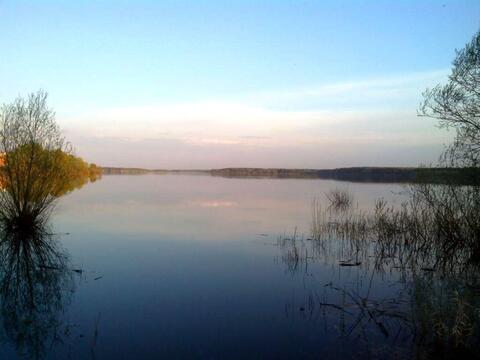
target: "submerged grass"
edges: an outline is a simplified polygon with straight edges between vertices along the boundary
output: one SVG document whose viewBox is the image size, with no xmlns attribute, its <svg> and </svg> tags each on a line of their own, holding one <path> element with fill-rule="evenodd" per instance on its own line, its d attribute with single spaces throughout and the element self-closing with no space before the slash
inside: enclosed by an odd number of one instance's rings
<svg viewBox="0 0 480 360">
<path fill-rule="evenodd" d="M 353 195 L 346 189 L 340 189 L 336 188 L 336 189 L 330 191 L 325 194 L 326 197 L 330 203 L 330 207 L 332 207 L 335 209 L 345 209 L 349 207 L 353 204 Z"/>
<path fill-rule="evenodd" d="M 394 258 L 405 266 L 415 266 L 419 268 L 445 271 L 459 271 L 480 265 L 480 193 L 478 188 L 434 185 L 418 185 L 408 189 L 408 199 L 399 206 L 393 206 L 383 199 L 377 199 L 372 211 L 366 211 L 351 203 L 346 207 L 333 206 L 329 197 L 331 193 L 337 193 L 336 190 L 325 195 L 330 205 L 323 208 L 321 199 L 315 198 L 312 203 L 311 238 L 317 242 L 324 244 L 329 241 L 346 241 L 352 250 L 368 247 L 373 250 L 376 259 Z"/>
<path fill-rule="evenodd" d="M 454 358 L 458 356 L 479 357 L 480 325 L 480 187 L 466 186 L 424 185 L 414 185 L 406 190 L 408 200 L 399 205 L 393 205 L 382 199 L 376 200 L 372 210 L 366 211 L 352 202 L 343 207 L 333 206 L 326 193 L 326 199 L 316 198 L 312 201 L 310 236 L 305 239 L 296 233 L 280 238 L 277 244 L 282 247 L 283 253 L 282 259 L 291 272 L 305 271 L 304 279 L 311 276 L 305 270 L 311 262 L 318 261 L 337 266 L 353 266 L 358 277 L 358 283 L 336 286 L 331 282 L 321 287 L 325 291 L 336 293 L 324 299 L 315 292 L 308 296 L 308 305 L 301 307 L 312 312 L 316 305 L 321 313 L 338 311 L 339 317 L 350 326 L 342 327 L 342 336 L 363 331 L 368 324 L 386 338 L 400 334 L 413 344 L 413 353 L 406 357 L 425 358 Z M 392 298 L 372 298 L 370 292 L 371 282 L 375 274 L 398 273 L 398 294 Z M 360 295 L 359 288 L 367 285 L 366 294 Z"/>
</svg>

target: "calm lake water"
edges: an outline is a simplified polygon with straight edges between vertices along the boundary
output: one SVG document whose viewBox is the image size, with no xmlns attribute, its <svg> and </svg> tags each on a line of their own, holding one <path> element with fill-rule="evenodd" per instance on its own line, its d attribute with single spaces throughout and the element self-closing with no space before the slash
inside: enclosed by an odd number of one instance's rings
<svg viewBox="0 0 480 360">
<path fill-rule="evenodd" d="M 408 282 L 393 270 L 379 272 L 367 263 L 353 267 L 339 266 L 339 256 L 308 257 L 308 245 L 312 214 L 312 199 L 334 188 L 349 188 L 360 208 L 369 209 L 380 196 L 398 203 L 402 185 L 349 183 L 314 179 L 234 179 L 196 175 L 110 175 L 71 193 L 61 199 L 51 218 L 52 227 L 69 258 L 69 268 L 76 271 L 69 285 L 56 290 L 61 303 L 41 316 L 39 321 L 49 321 L 33 343 L 24 343 L 23 352 L 51 359 L 247 358 L 330 358 L 410 356 L 412 337 L 400 320 L 382 319 L 382 325 L 362 313 L 348 297 L 367 298 L 373 302 L 395 301 L 396 309 L 401 308 Z M 284 234 L 290 235 L 295 232 L 302 241 L 306 261 L 292 264 L 288 248 L 279 245 L 278 238 Z M 15 340 L 8 336 L 8 323 L 4 324 L 0 357 L 10 359 L 18 357 L 18 332 Z M 37 326 L 25 320 L 27 326 Z"/>
</svg>

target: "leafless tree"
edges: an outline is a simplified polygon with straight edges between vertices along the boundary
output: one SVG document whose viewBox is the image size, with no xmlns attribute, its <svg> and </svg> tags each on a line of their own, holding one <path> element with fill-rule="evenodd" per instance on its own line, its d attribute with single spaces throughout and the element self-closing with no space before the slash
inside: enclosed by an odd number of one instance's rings
<svg viewBox="0 0 480 360">
<path fill-rule="evenodd" d="M 423 94 L 424 98 L 419 110 L 419 115 L 438 119 L 440 127 L 456 129 L 456 136 L 454 142 L 444 154 L 444 160 L 454 166 L 478 166 L 480 159 L 480 31 L 475 34 L 473 38 L 462 50 L 456 51 L 456 57 L 453 63 L 453 67 L 447 83 L 443 85 L 438 85 L 431 89 L 427 89 Z"/>
</svg>

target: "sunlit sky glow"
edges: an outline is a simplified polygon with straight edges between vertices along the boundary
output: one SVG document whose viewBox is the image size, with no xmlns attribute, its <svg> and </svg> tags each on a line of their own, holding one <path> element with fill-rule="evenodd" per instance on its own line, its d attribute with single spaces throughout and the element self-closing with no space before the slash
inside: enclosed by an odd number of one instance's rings
<svg viewBox="0 0 480 360">
<path fill-rule="evenodd" d="M 49 103 L 56 110 L 58 122 L 80 156 L 104 166 L 130 166 L 156 168 L 215 168 L 231 166 L 322 168 L 349 166 L 405 166 L 435 163 L 444 145 L 451 141 L 453 133 L 437 129 L 434 121 L 416 116 L 423 89 L 446 81 L 456 49 L 462 48 L 480 27 L 480 2 L 476 1 L 200 1 L 63 1 L 0 1 L 1 40 L 0 67 L 0 103 L 9 102 L 17 96 L 42 88 L 49 92 Z"/>
</svg>

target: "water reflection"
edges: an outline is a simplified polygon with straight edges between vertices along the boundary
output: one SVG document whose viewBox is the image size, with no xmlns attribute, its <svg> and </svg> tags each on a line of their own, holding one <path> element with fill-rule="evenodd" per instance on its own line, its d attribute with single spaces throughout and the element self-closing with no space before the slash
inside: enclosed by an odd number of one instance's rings
<svg viewBox="0 0 480 360">
<path fill-rule="evenodd" d="M 58 236 L 54 235 L 49 226 L 49 218 L 56 200 L 64 194 L 82 186 L 90 180 L 96 179 L 86 172 L 83 176 L 66 175 L 49 179 L 41 178 L 40 174 L 33 171 L 29 172 L 22 166 L 15 167 L 15 171 L 10 169 L 15 166 L 11 163 L 2 169 L 3 189 L 0 196 L 0 304 L 2 336 L 20 358 L 42 359 L 57 345 L 62 343 L 71 332 L 72 326 L 64 323 L 63 318 L 66 306 L 70 301 L 75 288 L 75 273 L 80 274 L 81 270 L 71 269 L 67 252 L 61 248 Z"/>
<path fill-rule="evenodd" d="M 49 349 L 53 348 L 69 331 L 69 325 L 63 324 L 62 318 L 65 305 L 69 303 L 75 287 L 74 276 L 75 272 L 69 269 L 68 255 L 60 248 L 58 243 L 46 229 L 38 229 L 34 232 L 14 231 L 3 231 L 0 243 L 0 278 L 1 318 L 3 333 L 7 341 L 14 345 L 19 356 L 36 359 L 43 358 Z"/>
<path fill-rule="evenodd" d="M 432 215 L 420 211 L 418 203 L 408 205 L 404 204 L 397 209 L 389 208 L 383 200 L 378 201 L 372 214 L 351 206 L 322 206 L 322 200 L 315 199 L 313 203 L 311 233 L 308 237 L 298 235 L 296 231 L 291 235 L 279 237 L 276 243 L 281 250 L 280 258 L 288 273 L 301 279 L 305 290 L 300 298 L 296 296 L 286 303 L 287 316 L 308 319 L 317 319 L 337 332 L 340 344 L 346 344 L 351 356 L 389 358 L 393 356 L 404 358 L 441 358 L 478 357 L 480 334 L 480 278 L 479 263 L 472 260 L 472 255 L 478 248 L 478 244 L 459 242 L 434 241 L 430 236 L 438 236 L 436 229 L 437 224 L 427 217 Z M 319 272 L 310 270 L 319 266 L 323 269 Z M 425 229 L 410 228 L 421 224 Z M 321 282 L 329 271 L 328 281 Z M 456 236 L 460 237 L 460 229 L 456 229 Z M 419 223 L 413 225 L 413 219 Z"/>
<path fill-rule="evenodd" d="M 101 321 L 96 353 L 101 359 L 134 358 L 391 358 L 428 357 L 446 335 L 455 343 L 451 330 L 467 332 L 454 324 L 455 315 L 474 310 L 475 290 L 470 287 L 471 299 L 464 290 L 454 302 L 454 289 L 473 285 L 462 285 L 447 271 L 442 272 L 427 261 L 410 266 L 408 252 L 391 253 L 403 242 L 384 242 L 381 248 L 372 235 L 370 217 L 375 199 L 402 190 L 396 185 L 348 184 L 354 200 L 349 212 L 324 212 L 331 204 L 322 201 L 317 224 L 323 230 L 318 238 L 307 230 L 313 226 L 309 204 L 314 195 L 345 184 L 319 180 L 244 180 L 202 176 L 105 176 L 103 180 L 66 197 L 55 219 L 57 228 L 71 232 L 64 242 L 72 256 L 86 268 L 104 277 L 81 286 L 68 310 L 72 320 L 90 334 L 101 312 Z M 89 336 L 74 346 L 78 358 L 89 357 L 91 342 Z M 299 227 L 296 232 L 288 229 L 284 246 L 271 246 L 286 224 Z M 464 279 L 465 272 L 455 271 L 459 279 Z M 464 340 L 477 338 L 461 335 Z M 277 264 L 271 261 L 278 253 Z"/>
</svg>

